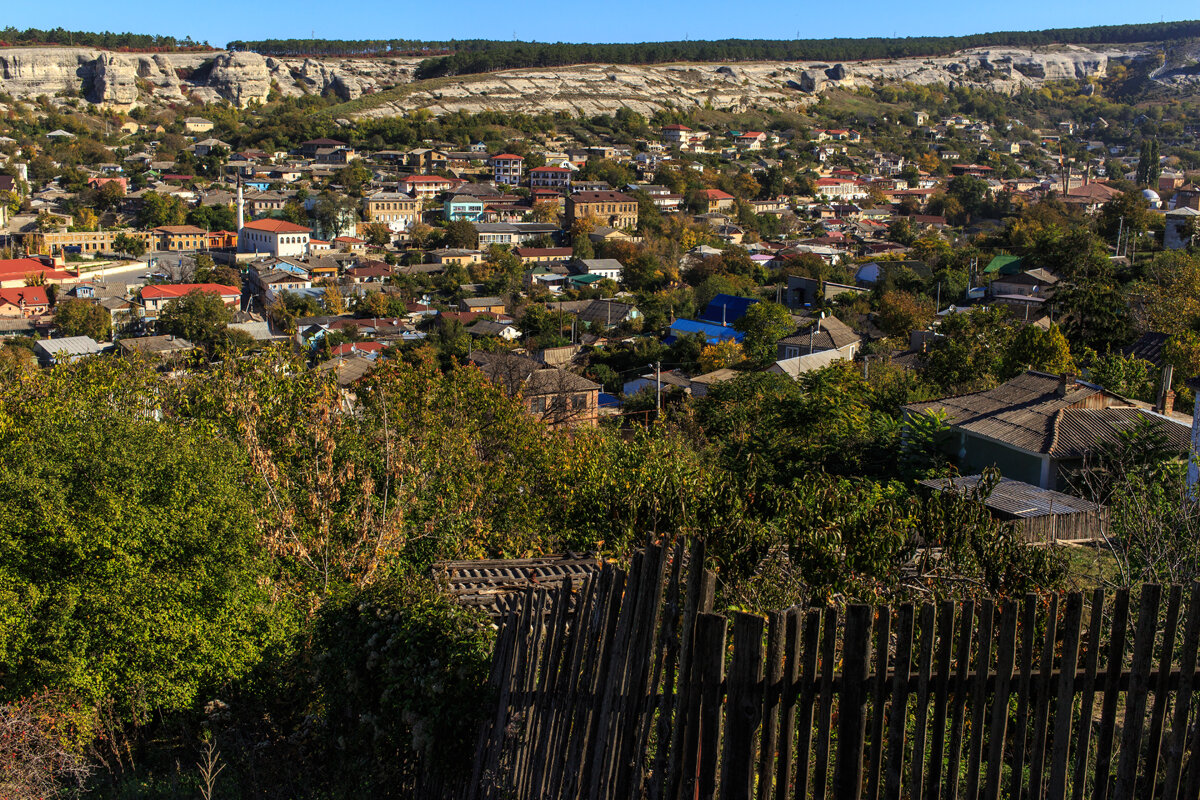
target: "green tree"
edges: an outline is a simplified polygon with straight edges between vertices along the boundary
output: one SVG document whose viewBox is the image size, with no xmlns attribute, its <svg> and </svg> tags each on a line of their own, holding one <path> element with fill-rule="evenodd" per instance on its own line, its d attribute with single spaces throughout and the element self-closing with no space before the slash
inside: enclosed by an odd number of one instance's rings
<svg viewBox="0 0 1200 800">
<path fill-rule="evenodd" d="M 574 238 L 572 244 L 572 257 L 576 259 L 590 259 L 595 257 L 595 252 L 591 241 L 588 235 L 584 233 L 579 233 Z"/>
<path fill-rule="evenodd" d="M 790 314 L 784 306 L 767 300 L 750 305 L 745 314 L 733 323 L 733 327 L 744 334 L 742 348 L 747 358 L 759 365 L 766 365 L 776 360 L 778 341 L 793 332 L 797 327 Z"/>
<path fill-rule="evenodd" d="M 1082 282 L 1059 290 L 1054 297 L 1056 315 L 1064 333 L 1074 347 L 1088 347 L 1100 353 L 1106 353 L 1127 343 L 1132 336 L 1132 326 L 1128 306 L 1122 293 L 1118 287 L 1106 281 L 1095 280 Z"/>
<path fill-rule="evenodd" d="M 908 292 L 900 291 L 891 291 L 885 293 L 881 299 L 875 321 L 881 329 L 890 336 L 907 337 L 912 331 L 922 329 L 933 319 L 934 311 L 932 304 Z"/>
<path fill-rule="evenodd" d="M 473 249 L 478 248 L 478 234 L 473 224 L 466 220 L 456 220 L 446 224 L 444 228 L 444 237 L 443 241 L 446 247 L 454 248 Z"/>
<path fill-rule="evenodd" d="M 83 298 L 68 298 L 60 301 L 55 305 L 54 318 L 55 325 L 64 336 L 87 336 L 99 342 L 108 338 L 111 332 L 111 317 L 108 311 L 101 306 Z"/>
<path fill-rule="evenodd" d="M 1136 174 L 1136 182 L 1138 186 L 1156 188 L 1161 170 L 1158 139 L 1143 140 L 1140 150 Z"/>
<path fill-rule="evenodd" d="M 38 390 L 26 396 L 0 389 L 0 412 L 11 424 L 0 427 L 0 447 L 24 456 L 0 461 L 0 673 L 5 676 L 0 698 L 11 699 L 44 687 L 65 690 L 92 703 L 111 697 L 123 714 L 184 710 L 251 670 L 277 636 L 269 591 L 260 580 L 264 573 L 255 512 L 267 501 L 258 492 L 243 449 L 207 432 L 208 427 L 152 418 L 141 403 L 93 403 L 78 391 L 102 391 L 113 398 L 146 378 L 118 361 L 100 360 L 95 364 L 36 375 Z"/>
<path fill-rule="evenodd" d="M 1013 339 L 1005 357 L 1003 371 L 999 377 L 1004 381 L 1029 369 L 1057 374 L 1068 373 L 1075 373 L 1077 369 L 1066 338 L 1058 326 L 1052 324 L 1047 330 L 1034 325 L 1023 325 Z"/>
<path fill-rule="evenodd" d="M 142 205 L 138 214 L 138 225 L 142 228 L 152 228 L 162 226 L 183 224 L 185 220 L 185 210 L 181 200 L 176 196 L 172 195 L 164 196 L 152 191 L 147 191 L 142 198 Z"/>
<path fill-rule="evenodd" d="M 157 318 L 157 327 L 160 332 L 181 337 L 200 346 L 213 347 L 223 339 L 228 323 L 232 321 L 232 311 L 218 294 L 195 289 L 183 296 L 167 303 Z"/>
<path fill-rule="evenodd" d="M 335 736 L 342 738 L 347 772 L 367 777 L 355 782 L 386 793 L 388 785 L 414 770 L 414 756 L 448 770 L 471 759 L 475 732 L 488 706 L 487 679 L 492 649 L 491 625 L 483 615 L 456 604 L 427 579 L 401 574 L 325 606 L 318 617 L 314 639 L 315 676 L 326 720 Z"/>
<path fill-rule="evenodd" d="M 146 250 L 146 245 L 141 239 L 124 233 L 121 233 L 113 238 L 113 247 L 119 253 L 123 253 L 135 259 L 143 255 Z"/>
<path fill-rule="evenodd" d="M 206 205 L 197 207 L 188 211 L 186 219 L 187 223 L 210 231 L 235 231 L 237 223 L 236 218 L 236 213 L 233 208 L 227 205 Z"/>
</svg>

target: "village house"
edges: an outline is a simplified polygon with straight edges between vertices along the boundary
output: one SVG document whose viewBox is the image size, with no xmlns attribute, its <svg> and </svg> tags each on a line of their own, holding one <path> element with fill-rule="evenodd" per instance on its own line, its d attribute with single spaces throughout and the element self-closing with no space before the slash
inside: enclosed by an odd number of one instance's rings
<svg viewBox="0 0 1200 800">
<path fill-rule="evenodd" d="M 572 170 L 566 167 L 548 166 L 534 167 L 529 172 L 530 184 L 531 188 L 543 188 L 557 190 L 569 190 L 571 182 Z"/>
<path fill-rule="evenodd" d="M 1168 448 L 1181 454 L 1189 450 L 1191 427 L 1173 418 L 1173 392 L 1166 392 L 1156 409 L 1149 409 L 1096 385 L 1071 376 L 1028 371 L 993 389 L 903 406 L 905 418 L 931 413 L 942 415 L 951 432 L 947 447 L 964 473 L 976 473 L 993 466 L 1005 477 L 1046 489 L 1056 489 L 1063 485 L 1070 472 L 1084 466 L 1084 458 L 1101 445 L 1118 441 L 1120 435 L 1143 423 L 1151 423 L 1164 437 Z"/>
<path fill-rule="evenodd" d="M 706 206 L 706 213 L 710 214 L 728 210 L 734 206 L 735 198 L 731 195 L 719 189 L 702 189 L 699 193 Z"/>
<path fill-rule="evenodd" d="M 145 286 L 141 290 L 144 320 L 155 321 L 164 307 L 172 301 L 181 298 L 193 291 L 218 294 L 227 306 L 238 307 L 241 299 L 241 289 L 237 287 L 210 283 L 198 284 L 166 284 Z"/>
<path fill-rule="evenodd" d="M 238 251 L 242 253 L 256 253 L 281 257 L 299 257 L 307 254 L 312 229 L 279 219 L 262 219 L 245 223 L 238 233 Z"/>
<path fill-rule="evenodd" d="M 535 360 L 506 352 L 490 353 L 475 352 L 471 358 L 489 380 L 498 385 L 509 397 L 519 397 L 533 416 L 553 426 L 566 425 L 596 425 L 598 415 L 599 385 L 564 369 L 546 366 Z"/>
<path fill-rule="evenodd" d="M 398 190 L 417 198 L 426 199 L 435 197 L 465 182 L 456 178 L 447 178 L 436 175 L 412 175 L 400 179 L 398 183 Z"/>
<path fill-rule="evenodd" d="M 176 226 L 161 226 L 153 229 L 156 249 L 162 251 L 194 251 L 203 249 L 207 246 L 208 238 L 205 230 L 191 225 L 178 225 Z"/>
<path fill-rule="evenodd" d="M 464 312 L 487 313 L 491 314 L 502 315 L 506 313 L 506 307 L 503 299 L 499 297 L 475 297 L 471 298 L 464 298 L 459 301 L 459 310 Z"/>
<path fill-rule="evenodd" d="M 40 364 L 45 366 L 76 361 L 87 356 L 96 355 L 103 351 L 103 347 L 89 336 L 75 336 L 54 339 L 42 340 L 35 343 L 34 352 Z"/>
<path fill-rule="evenodd" d="M 623 265 L 616 259 L 606 258 L 608 259 L 577 259 L 570 265 L 575 274 L 595 275 L 602 279 L 609 279 L 619 283 L 623 272 Z"/>
<path fill-rule="evenodd" d="M 44 286 L 22 286 L 11 288 L 0 288 L 0 317 L 11 318 L 28 318 L 49 313 L 50 307 L 48 295 Z"/>
<path fill-rule="evenodd" d="M 466 220 L 472 222 L 482 221 L 486 204 L 483 199 L 468 195 L 454 195 L 446 199 L 443 205 L 443 218 L 449 222 Z"/>
<path fill-rule="evenodd" d="M 188 117 L 184 119 L 184 129 L 186 133 L 193 134 L 198 134 L 207 133 L 214 128 L 214 123 L 210 120 L 200 117 Z"/>
</svg>

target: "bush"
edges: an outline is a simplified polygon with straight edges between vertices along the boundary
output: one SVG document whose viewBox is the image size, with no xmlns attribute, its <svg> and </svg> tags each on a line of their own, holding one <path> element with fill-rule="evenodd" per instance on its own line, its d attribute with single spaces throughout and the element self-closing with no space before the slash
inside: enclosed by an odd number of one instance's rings
<svg viewBox="0 0 1200 800">
<path fill-rule="evenodd" d="M 315 677 L 327 721 L 338 742 L 348 772 L 366 775 L 380 787 L 414 778 L 418 757 L 434 769 L 459 769 L 470 762 L 480 715 L 487 707 L 487 686 L 492 640 L 490 625 L 480 613 L 462 608 L 440 592 L 429 579 L 400 574 L 325 606 L 318 620 L 314 638 Z"/>
</svg>

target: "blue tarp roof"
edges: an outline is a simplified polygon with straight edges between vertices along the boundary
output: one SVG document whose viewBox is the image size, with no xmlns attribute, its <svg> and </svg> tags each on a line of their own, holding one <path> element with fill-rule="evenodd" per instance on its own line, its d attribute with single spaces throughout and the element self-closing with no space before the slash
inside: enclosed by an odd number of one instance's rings
<svg viewBox="0 0 1200 800">
<path fill-rule="evenodd" d="M 621 403 L 620 399 L 614 395 L 600 391 L 598 394 L 598 407 L 602 408 L 615 407 L 619 407 Z"/>
<path fill-rule="evenodd" d="M 664 338 L 664 342 L 669 345 L 675 342 L 678 337 L 694 333 L 702 333 L 711 345 L 724 340 L 732 339 L 740 343 L 743 338 L 743 334 L 729 327 L 724 327 L 718 324 L 694 320 L 678 319 L 669 328 L 668 335 Z"/>
<path fill-rule="evenodd" d="M 750 305 L 759 302 L 759 299 L 727 295 L 729 294 L 718 294 L 710 302 L 705 309 L 699 316 L 700 320 L 718 325 L 724 324 L 729 325 L 744 316 Z"/>
</svg>

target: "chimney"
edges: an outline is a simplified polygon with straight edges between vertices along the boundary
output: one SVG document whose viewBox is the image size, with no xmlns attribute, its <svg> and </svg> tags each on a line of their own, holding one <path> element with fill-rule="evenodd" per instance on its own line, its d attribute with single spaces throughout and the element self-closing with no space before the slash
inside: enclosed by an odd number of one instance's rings
<svg viewBox="0 0 1200 800">
<path fill-rule="evenodd" d="M 1155 407 L 1155 411 L 1161 414 L 1168 415 L 1172 412 L 1175 394 L 1171 389 L 1173 377 L 1173 366 L 1167 365 L 1163 367 L 1160 389 Z"/>
<path fill-rule="evenodd" d="M 1075 383 L 1075 375 L 1067 373 L 1063 373 L 1059 375 L 1059 380 L 1056 392 L 1058 396 L 1065 397 L 1069 390 Z"/>
</svg>

